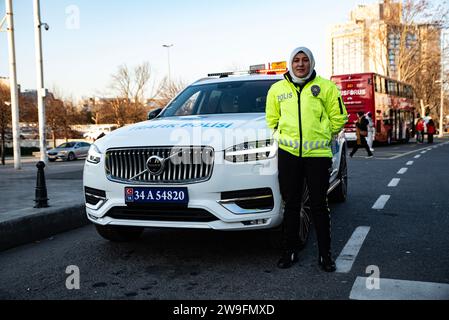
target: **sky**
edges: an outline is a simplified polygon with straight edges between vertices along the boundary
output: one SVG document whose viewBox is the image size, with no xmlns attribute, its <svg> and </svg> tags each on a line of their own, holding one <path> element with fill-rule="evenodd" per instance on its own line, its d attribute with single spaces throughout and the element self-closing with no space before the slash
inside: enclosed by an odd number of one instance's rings
<svg viewBox="0 0 449 320">
<path fill-rule="evenodd" d="M 188 84 L 211 73 L 240 69 L 248 69 L 250 65 L 286 60 L 293 49 L 299 46 L 305 46 L 311 49 L 315 56 L 317 73 L 330 78 L 329 69 L 327 35 L 331 25 L 348 22 L 350 11 L 360 4 L 374 3 L 378 0 L 237 0 L 170 0 L 166 1 L 136 0 L 119 1 L 115 0 L 41 0 L 41 20 L 50 26 L 49 31 L 43 31 L 44 82 L 47 89 L 56 88 L 62 96 L 76 98 L 110 95 L 111 75 L 115 73 L 120 65 L 125 64 L 131 68 L 147 61 L 151 66 L 153 82 L 148 86 L 147 97 L 151 96 L 152 89 L 168 72 L 168 65 L 170 60 L 171 78 Z M 23 89 L 34 89 L 36 85 L 36 71 L 33 16 L 33 0 L 13 0 L 18 81 Z M 0 77 L 9 75 L 7 34 L 0 32 Z M 0 22 L 5 14 L 5 1 L 0 0 Z M 163 44 L 174 44 L 170 49 L 164 48 Z"/>
</svg>

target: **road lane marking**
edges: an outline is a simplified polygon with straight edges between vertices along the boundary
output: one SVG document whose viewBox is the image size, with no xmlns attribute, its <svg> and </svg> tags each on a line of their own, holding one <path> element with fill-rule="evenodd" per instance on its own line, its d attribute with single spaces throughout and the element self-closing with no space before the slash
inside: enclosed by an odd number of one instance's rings
<svg viewBox="0 0 449 320">
<path fill-rule="evenodd" d="M 371 228 L 366 226 L 361 226 L 356 228 L 351 237 L 348 241 L 345 246 L 336 260 L 336 272 L 343 273 L 348 273 L 352 268 L 352 266 L 360 250 L 367 235 Z"/>
<path fill-rule="evenodd" d="M 449 299 L 449 284 L 443 283 L 437 283 L 405 280 L 387 279 L 380 278 L 378 289 L 369 289 L 371 283 L 374 278 L 364 277 L 357 277 L 353 285 L 349 298 L 355 300 L 445 300 Z"/>
<path fill-rule="evenodd" d="M 417 159 L 421 157 L 421 155 L 417 155 L 413 158 Z"/>
<path fill-rule="evenodd" d="M 428 151 L 424 150 L 426 151 L 422 151 L 421 154 L 424 154 Z"/>
<path fill-rule="evenodd" d="M 388 195 L 381 195 L 375 203 L 372 208 L 373 209 L 383 209 L 386 204 L 390 198 L 392 196 Z"/>
<path fill-rule="evenodd" d="M 408 169 L 409 168 L 401 168 L 397 173 L 397 174 L 401 174 L 401 175 L 406 173 Z"/>
<path fill-rule="evenodd" d="M 414 150 L 401 154 L 395 156 L 390 158 L 387 158 L 387 160 L 391 160 L 395 159 L 408 155 L 422 151 L 428 148 L 429 147 L 425 147 L 423 148 L 419 148 L 421 149 Z M 378 158 L 381 159 L 383 158 Z"/>
<path fill-rule="evenodd" d="M 400 178 L 393 178 L 388 185 L 388 187 L 395 187 L 399 184 L 400 180 Z"/>
<path fill-rule="evenodd" d="M 414 161 L 409 161 L 405 164 L 409 166 L 410 166 L 414 164 Z"/>
</svg>

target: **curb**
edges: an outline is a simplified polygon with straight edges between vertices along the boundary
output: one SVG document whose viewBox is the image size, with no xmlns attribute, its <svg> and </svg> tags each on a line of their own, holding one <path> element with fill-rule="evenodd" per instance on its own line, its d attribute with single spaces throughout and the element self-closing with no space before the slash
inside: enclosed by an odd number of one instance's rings
<svg viewBox="0 0 449 320">
<path fill-rule="evenodd" d="M 43 209 L 27 209 L 19 210 L 14 212 L 8 213 L 8 219 L 0 219 L 0 252 L 20 245 L 31 243 L 35 241 L 44 239 L 59 233 L 84 226 L 89 223 L 85 211 L 85 205 L 77 203 L 70 206 L 64 205 L 55 205 L 51 207 Z"/>
</svg>

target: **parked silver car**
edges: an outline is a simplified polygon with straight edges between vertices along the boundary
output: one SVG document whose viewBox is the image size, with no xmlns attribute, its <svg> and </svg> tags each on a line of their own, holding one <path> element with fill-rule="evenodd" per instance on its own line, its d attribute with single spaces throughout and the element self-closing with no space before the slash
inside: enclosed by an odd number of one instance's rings
<svg viewBox="0 0 449 320">
<path fill-rule="evenodd" d="M 90 143 L 84 142 L 68 142 L 62 144 L 55 148 L 47 151 L 48 161 L 53 162 L 58 159 L 70 161 L 80 158 L 86 158 L 90 147 Z"/>
</svg>

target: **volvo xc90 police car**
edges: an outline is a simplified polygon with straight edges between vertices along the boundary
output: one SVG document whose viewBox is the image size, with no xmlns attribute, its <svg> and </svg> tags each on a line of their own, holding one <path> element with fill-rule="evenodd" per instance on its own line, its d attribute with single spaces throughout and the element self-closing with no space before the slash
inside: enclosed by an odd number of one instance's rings
<svg viewBox="0 0 449 320">
<path fill-rule="evenodd" d="M 110 241 L 126 241 L 138 238 L 145 227 L 194 228 L 224 230 L 270 229 L 278 227 L 282 224 L 283 207 L 278 184 L 277 161 L 277 144 L 265 121 L 266 95 L 271 85 L 282 79 L 282 75 L 250 75 L 235 77 L 227 73 L 200 80 L 187 87 L 162 110 L 157 110 L 149 114 L 150 120 L 121 128 L 98 140 L 91 146 L 84 170 L 84 186 L 87 216 L 94 223 L 99 234 Z M 345 201 L 347 188 L 346 143 L 343 132 L 332 142 L 333 162 L 329 192 L 330 196 L 339 201 Z M 304 189 L 301 217 L 300 239 L 305 242 L 309 231 L 310 221 L 310 208 L 307 188 Z"/>
</svg>

